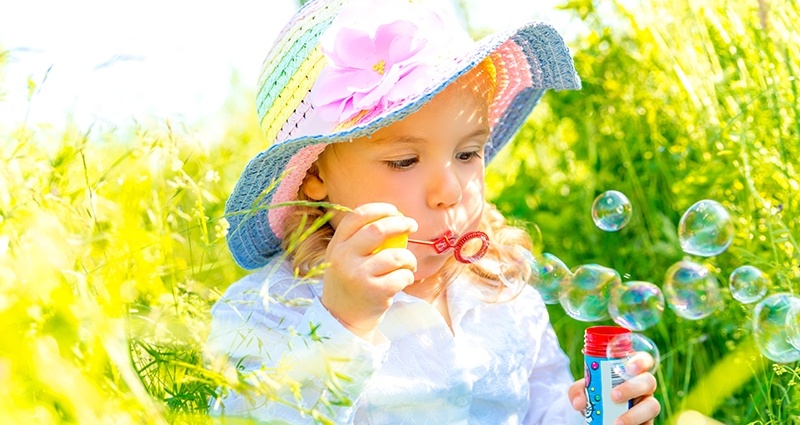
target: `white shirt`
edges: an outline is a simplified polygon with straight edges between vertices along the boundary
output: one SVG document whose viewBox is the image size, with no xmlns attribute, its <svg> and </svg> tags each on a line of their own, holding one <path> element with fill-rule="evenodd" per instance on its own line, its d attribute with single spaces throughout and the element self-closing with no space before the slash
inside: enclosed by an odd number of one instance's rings
<svg viewBox="0 0 800 425">
<path fill-rule="evenodd" d="M 290 262 L 274 260 L 271 264 L 233 284 L 213 307 L 209 350 L 212 355 L 226 354 L 251 380 L 272 388 L 277 397 L 327 415 L 338 424 L 576 424 L 584 422 L 583 415 L 573 410 L 566 392 L 572 381 L 568 368 L 568 359 L 559 346 L 542 299 L 535 290 L 527 286 L 518 297 L 506 303 L 484 303 L 478 290 L 463 273 L 448 287 L 446 295 L 452 324 L 452 332 L 436 309 L 425 301 L 402 292 L 397 294 L 379 329 L 386 342 L 375 345 L 349 332 L 320 304 L 321 282 L 295 279 Z M 257 398 L 235 393 L 229 393 L 212 402 L 212 414 L 265 420 L 279 418 L 291 423 L 312 423 L 313 419 L 293 408 L 262 395 Z M 335 403 L 346 398 L 352 403 Z M 344 378 L 332 378 L 333 372 Z"/>
</svg>

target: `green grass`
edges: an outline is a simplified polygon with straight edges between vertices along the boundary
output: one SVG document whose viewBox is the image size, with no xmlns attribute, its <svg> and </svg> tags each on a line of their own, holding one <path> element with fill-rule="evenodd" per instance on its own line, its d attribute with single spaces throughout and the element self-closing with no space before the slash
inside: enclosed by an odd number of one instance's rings
<svg viewBox="0 0 800 425">
<path fill-rule="evenodd" d="M 542 250 L 557 255 L 570 266 L 593 262 L 609 266 L 636 279 L 662 284 L 667 267 L 685 256 L 678 243 L 676 227 L 682 213 L 697 200 L 713 199 L 722 203 L 734 217 L 737 236 L 728 251 L 705 261 L 726 289 L 729 272 L 744 263 L 757 266 L 774 278 L 770 292 L 800 292 L 800 235 L 798 169 L 799 140 L 796 71 L 800 47 L 794 23 L 800 16 L 796 2 L 769 2 L 762 18 L 758 3 L 668 1 L 652 0 L 631 5 L 615 2 L 614 15 L 598 15 L 590 1 L 572 1 L 567 8 L 583 15 L 590 32 L 571 46 L 584 86 L 582 92 L 549 94 L 529 125 L 490 173 L 490 191 L 502 210 L 544 235 Z M 752 306 L 739 305 L 725 289 L 725 308 L 700 321 L 686 321 L 667 311 L 659 325 L 645 332 L 662 350 L 659 397 L 665 412 L 663 420 L 670 420 L 687 406 L 727 423 L 792 423 L 800 421 L 796 373 L 776 373 L 757 353 L 742 357 L 741 352 L 753 353 L 750 320 Z M 625 230 L 607 234 L 594 227 L 588 211 L 595 196 L 608 189 L 622 190 L 634 204 L 634 217 Z M 559 305 L 550 309 L 557 331 L 578 375 L 581 367 L 580 336 L 585 325 L 564 316 Z M 742 375 L 716 370 L 717 365 L 733 365 Z M 785 365 L 779 371 L 792 370 L 798 365 Z"/>
</svg>

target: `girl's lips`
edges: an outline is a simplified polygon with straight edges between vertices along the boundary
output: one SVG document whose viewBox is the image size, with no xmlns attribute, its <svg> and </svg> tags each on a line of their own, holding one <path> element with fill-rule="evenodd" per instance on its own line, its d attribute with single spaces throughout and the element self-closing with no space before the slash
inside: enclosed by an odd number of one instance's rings
<svg viewBox="0 0 800 425">
<path fill-rule="evenodd" d="M 456 239 L 452 231 L 446 231 L 443 235 L 436 239 L 432 241 L 433 243 L 434 250 L 439 254 L 449 250 L 451 248 L 455 247 L 456 243 Z"/>
</svg>

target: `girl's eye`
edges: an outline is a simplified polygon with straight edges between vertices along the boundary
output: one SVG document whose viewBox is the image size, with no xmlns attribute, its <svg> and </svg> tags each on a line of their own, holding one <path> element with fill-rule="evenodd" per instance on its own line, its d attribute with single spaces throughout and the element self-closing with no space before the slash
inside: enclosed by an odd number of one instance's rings
<svg viewBox="0 0 800 425">
<path fill-rule="evenodd" d="M 387 161 L 386 160 L 386 164 L 391 168 L 403 170 L 410 168 L 418 162 L 418 158 L 414 157 L 412 158 L 408 158 L 399 160 Z"/>
<path fill-rule="evenodd" d="M 462 152 L 457 154 L 456 157 L 459 161 L 466 162 L 476 158 L 481 158 L 481 153 L 477 151 L 472 151 L 468 152 Z"/>
</svg>

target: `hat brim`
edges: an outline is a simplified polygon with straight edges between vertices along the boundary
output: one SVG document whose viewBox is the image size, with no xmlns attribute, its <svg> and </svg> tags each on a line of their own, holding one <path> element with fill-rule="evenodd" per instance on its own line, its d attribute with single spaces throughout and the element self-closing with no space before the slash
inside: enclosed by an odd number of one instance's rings
<svg viewBox="0 0 800 425">
<path fill-rule="evenodd" d="M 494 97 L 502 104 L 496 105 L 495 122 L 484 154 L 487 162 L 511 139 L 527 118 L 546 90 L 580 89 L 581 84 L 565 42 L 552 26 L 544 23 L 529 23 L 515 30 L 487 37 L 475 43 L 474 47 L 457 61 L 425 90 L 399 107 L 366 122 L 349 128 L 327 134 L 309 135 L 283 141 L 261 152 L 247 164 L 226 204 L 225 213 L 230 226 L 227 236 L 227 243 L 235 261 L 247 270 L 265 266 L 271 258 L 282 250 L 280 237 L 270 224 L 270 210 L 275 209 L 275 204 L 292 200 L 286 196 L 275 196 L 279 191 L 294 196 L 310 163 L 324 147 L 330 144 L 367 136 L 379 129 L 402 119 L 418 110 L 451 83 L 493 54 L 512 62 L 495 66 L 526 68 L 530 80 L 522 84 L 512 81 L 506 92 Z M 518 53 L 504 55 L 498 52 L 510 46 Z M 291 184 L 284 184 L 288 175 L 283 172 L 293 173 Z"/>
</svg>

